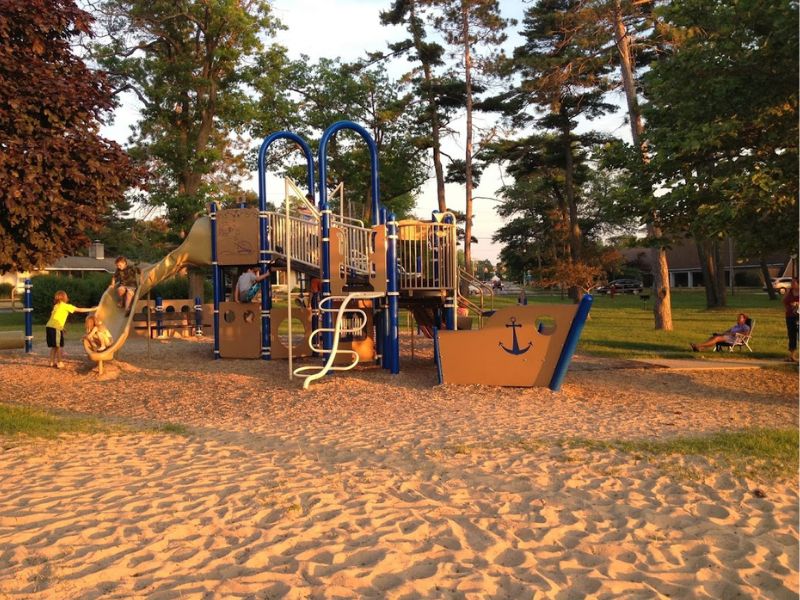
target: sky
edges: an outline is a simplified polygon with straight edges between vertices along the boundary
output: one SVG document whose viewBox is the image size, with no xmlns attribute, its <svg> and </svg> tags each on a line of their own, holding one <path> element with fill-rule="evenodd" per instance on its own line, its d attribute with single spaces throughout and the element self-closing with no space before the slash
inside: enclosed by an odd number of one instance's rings
<svg viewBox="0 0 800 600">
<path fill-rule="evenodd" d="M 401 27 L 386 27 L 379 24 L 379 13 L 390 6 L 390 0 L 272 0 L 273 13 L 288 27 L 278 35 L 277 41 L 287 48 L 291 59 L 299 59 L 301 54 L 308 55 L 313 62 L 324 57 L 348 61 L 363 57 L 366 52 L 385 49 L 387 44 L 405 38 L 405 33 Z M 497 190 L 502 186 L 502 175 L 498 166 L 491 166 L 485 171 L 480 184 L 474 191 L 474 209 L 473 230 L 478 242 L 472 246 L 473 259 L 497 262 L 501 246 L 491 242 L 492 235 L 504 222 L 494 212 Z M 137 112 L 133 98 L 125 101 L 116 113 L 114 123 L 104 131 L 106 135 L 124 144 L 130 134 L 130 125 L 136 122 Z M 429 218 L 431 211 L 437 208 L 435 180 L 430 179 L 423 187 L 419 195 L 415 212 L 420 218 Z M 620 115 L 591 124 L 593 128 L 623 136 L 628 133 Z M 521 19 L 526 3 L 521 0 L 499 0 L 502 17 Z M 464 211 L 464 186 L 448 184 L 445 191 L 449 207 Z M 461 131 L 460 135 L 445 142 L 445 151 L 452 156 L 464 156 L 463 134 L 465 128 L 462 119 L 460 128 L 458 120 L 454 126 Z M 389 74 L 398 77 L 408 68 L 403 60 L 387 67 Z M 509 53 L 521 42 L 516 32 L 517 26 L 510 31 L 506 46 Z M 282 199 L 283 184 L 267 186 L 282 198 L 269 198 L 279 203 Z M 247 187 L 257 190 L 255 174 Z M 476 114 L 476 123 L 486 116 Z"/>
</svg>

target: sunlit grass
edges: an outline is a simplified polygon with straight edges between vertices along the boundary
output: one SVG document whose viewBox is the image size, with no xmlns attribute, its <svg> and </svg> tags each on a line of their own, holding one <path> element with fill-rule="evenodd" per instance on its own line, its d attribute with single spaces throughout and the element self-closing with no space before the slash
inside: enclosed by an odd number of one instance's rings
<svg viewBox="0 0 800 600">
<path fill-rule="evenodd" d="M 800 444 L 800 435 L 797 429 L 750 429 L 741 431 L 719 432 L 701 436 L 683 437 L 661 440 L 613 440 L 607 441 L 578 438 L 569 439 L 562 442 L 567 448 L 583 448 L 594 451 L 617 450 L 630 454 L 636 454 L 648 457 L 662 463 L 666 459 L 675 455 L 686 456 L 699 456 L 719 460 L 736 474 L 771 478 L 796 475 L 798 471 L 798 444 Z"/>
<path fill-rule="evenodd" d="M 619 358 L 734 358 L 746 360 L 752 358 L 778 358 L 786 355 L 786 334 L 783 307 L 780 301 L 770 301 L 766 293 L 751 290 L 738 292 L 728 298 L 728 306 L 720 309 L 706 310 L 704 292 L 700 291 L 678 291 L 672 294 L 673 332 L 655 331 L 651 299 L 644 302 L 636 295 L 617 295 L 613 300 L 608 296 L 595 296 L 589 319 L 582 333 L 578 353 Z M 756 320 L 751 346 L 755 352 L 741 351 L 717 353 L 712 352 L 692 353 L 690 343 L 705 340 L 713 331 L 722 331 L 734 325 L 738 312 L 744 312 Z M 528 295 L 528 304 L 549 303 L 570 303 L 569 299 L 554 295 Z M 496 296 L 495 308 L 517 304 L 517 296 Z"/>
<path fill-rule="evenodd" d="M 102 433 L 129 433 L 139 431 L 149 433 L 188 436 L 190 432 L 186 426 L 167 422 L 140 427 L 107 422 L 97 418 L 66 414 L 59 414 L 33 407 L 21 405 L 12 405 L 0 403 L 0 435 L 10 437 L 23 436 L 45 438 L 55 438 L 62 434 L 83 433 L 87 434 Z"/>
<path fill-rule="evenodd" d="M 85 433 L 108 432 L 119 429 L 103 423 L 97 419 L 83 417 L 55 415 L 40 409 L 24 406 L 0 404 L 0 435 L 12 436 L 17 435 L 26 435 L 36 437 L 53 438 L 63 433 Z"/>
</svg>

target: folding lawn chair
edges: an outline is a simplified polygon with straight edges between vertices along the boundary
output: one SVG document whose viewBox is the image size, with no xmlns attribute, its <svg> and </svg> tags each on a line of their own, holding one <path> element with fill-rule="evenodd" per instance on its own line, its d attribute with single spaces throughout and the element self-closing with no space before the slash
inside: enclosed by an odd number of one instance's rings
<svg viewBox="0 0 800 600">
<path fill-rule="evenodd" d="M 745 322 L 749 327 L 749 331 L 746 333 L 736 333 L 733 343 L 723 342 L 718 342 L 715 347 L 715 351 L 721 352 L 726 347 L 731 353 L 737 348 L 741 349 L 745 346 L 752 353 L 752 349 L 749 344 L 753 333 L 755 320 L 749 317 Z"/>
</svg>

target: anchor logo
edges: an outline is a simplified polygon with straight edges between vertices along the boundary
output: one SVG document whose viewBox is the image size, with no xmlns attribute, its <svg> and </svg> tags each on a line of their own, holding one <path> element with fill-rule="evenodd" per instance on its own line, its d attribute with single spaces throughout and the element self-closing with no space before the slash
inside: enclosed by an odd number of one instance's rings
<svg viewBox="0 0 800 600">
<path fill-rule="evenodd" d="M 506 352 L 513 355 L 520 355 L 526 353 L 532 346 L 532 342 L 529 342 L 527 347 L 520 349 L 515 328 L 521 328 L 522 324 L 517 324 L 515 316 L 510 318 L 510 323 L 505 325 L 505 327 L 512 328 L 512 348 L 510 349 L 505 347 L 502 342 L 499 342 L 499 346 Z"/>
</svg>

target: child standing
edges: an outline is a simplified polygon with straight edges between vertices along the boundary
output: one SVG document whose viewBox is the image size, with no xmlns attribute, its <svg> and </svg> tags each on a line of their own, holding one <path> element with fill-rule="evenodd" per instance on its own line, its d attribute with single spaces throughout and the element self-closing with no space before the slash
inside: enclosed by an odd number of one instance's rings
<svg viewBox="0 0 800 600">
<path fill-rule="evenodd" d="M 65 367 L 62 361 L 62 349 L 64 345 L 64 329 L 68 315 L 74 312 L 86 313 L 95 311 L 97 307 L 89 308 L 79 308 L 69 303 L 67 292 L 60 290 L 54 294 L 54 305 L 49 319 L 46 325 L 46 335 L 47 345 L 50 349 L 50 366 L 61 369 Z"/>
<path fill-rule="evenodd" d="M 125 308 L 126 314 L 130 312 L 131 306 L 138 283 L 139 268 L 129 265 L 125 256 L 118 256 L 115 261 L 116 270 L 112 277 L 109 288 L 115 288 L 118 296 L 118 307 Z"/>
</svg>

